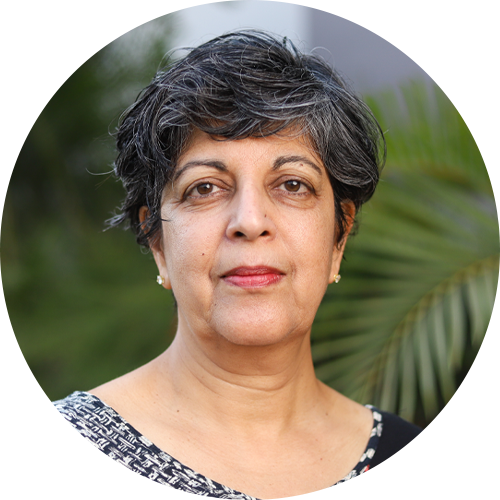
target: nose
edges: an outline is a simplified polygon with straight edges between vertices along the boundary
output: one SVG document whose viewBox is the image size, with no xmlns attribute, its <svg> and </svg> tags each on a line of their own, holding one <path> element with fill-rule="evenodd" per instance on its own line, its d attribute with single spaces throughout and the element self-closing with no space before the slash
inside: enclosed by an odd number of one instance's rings
<svg viewBox="0 0 500 500">
<path fill-rule="evenodd" d="M 273 238 L 276 232 L 276 228 L 271 217 L 271 209 L 267 195 L 260 190 L 255 186 L 247 186 L 238 192 L 232 201 L 232 206 L 231 217 L 228 224 L 226 232 L 228 238 L 234 239 L 253 241 L 261 237 Z"/>
</svg>

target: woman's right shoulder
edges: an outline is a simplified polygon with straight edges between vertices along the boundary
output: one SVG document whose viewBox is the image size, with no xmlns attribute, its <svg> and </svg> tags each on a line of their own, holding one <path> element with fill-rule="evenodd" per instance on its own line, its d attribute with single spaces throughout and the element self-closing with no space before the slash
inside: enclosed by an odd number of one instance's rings
<svg viewBox="0 0 500 500">
<path fill-rule="evenodd" d="M 85 439 L 89 438 L 89 425 L 92 420 L 92 416 L 98 414 L 99 409 L 102 404 L 94 395 L 81 391 L 76 391 L 63 398 L 51 402 L 52 406 L 57 413 L 60 419 L 81 437 Z"/>
<path fill-rule="evenodd" d="M 104 437 L 117 433 L 129 436 L 130 440 L 134 436 L 143 436 L 130 423 L 129 416 L 134 414 L 129 410 L 141 398 L 134 398 L 133 388 L 131 384 L 124 384 L 119 378 L 88 391 L 76 391 L 61 400 L 53 401 L 55 407 L 69 423 L 73 425 L 80 433 L 92 441 L 99 441 Z M 124 375 L 123 379 L 127 380 Z"/>
<path fill-rule="evenodd" d="M 88 392 L 80 391 L 76 391 L 63 398 L 51 402 L 53 408 L 63 419 L 69 422 L 76 422 L 80 420 L 85 420 L 89 415 L 98 413 L 105 405 L 99 398 Z"/>
<path fill-rule="evenodd" d="M 92 441 L 98 440 L 100 435 L 110 428 L 117 425 L 122 426 L 124 422 L 117 413 L 96 396 L 87 392 L 80 391 L 76 391 L 64 398 L 53 402 L 54 406 L 69 423 L 80 433 Z"/>
<path fill-rule="evenodd" d="M 102 401 L 95 396 L 87 392 L 81 391 L 76 391 L 62 399 L 51 402 L 61 413 L 67 413 L 76 412 L 78 413 L 88 411 L 102 406 Z"/>
</svg>

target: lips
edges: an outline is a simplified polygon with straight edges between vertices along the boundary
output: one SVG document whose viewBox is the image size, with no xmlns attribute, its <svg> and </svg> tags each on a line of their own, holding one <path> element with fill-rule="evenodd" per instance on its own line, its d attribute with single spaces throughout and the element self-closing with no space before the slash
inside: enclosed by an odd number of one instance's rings
<svg viewBox="0 0 500 500">
<path fill-rule="evenodd" d="M 263 288 L 278 283 L 284 277 L 284 273 L 276 268 L 265 266 L 242 266 L 230 270 L 221 277 L 228 284 L 244 288 Z"/>
<path fill-rule="evenodd" d="M 256 275 L 275 274 L 281 275 L 285 274 L 278 269 L 266 266 L 242 266 L 233 269 L 225 273 L 222 277 L 233 276 L 249 276 Z"/>
</svg>

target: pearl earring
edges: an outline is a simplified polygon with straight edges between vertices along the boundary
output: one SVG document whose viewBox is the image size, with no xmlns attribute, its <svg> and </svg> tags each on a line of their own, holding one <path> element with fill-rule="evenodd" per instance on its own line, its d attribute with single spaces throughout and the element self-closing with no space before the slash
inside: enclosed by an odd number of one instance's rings
<svg viewBox="0 0 500 500">
<path fill-rule="evenodd" d="M 159 275 L 158 275 L 156 280 L 159 285 L 163 285 L 165 281 L 163 277 Z"/>
</svg>

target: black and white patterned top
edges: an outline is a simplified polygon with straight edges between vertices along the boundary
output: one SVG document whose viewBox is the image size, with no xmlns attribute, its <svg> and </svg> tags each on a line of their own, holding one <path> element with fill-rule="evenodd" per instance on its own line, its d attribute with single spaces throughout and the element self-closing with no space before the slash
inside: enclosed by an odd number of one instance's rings
<svg viewBox="0 0 500 500">
<path fill-rule="evenodd" d="M 133 471 L 159 483 L 190 493 L 226 499 L 256 500 L 255 498 L 218 483 L 194 471 L 157 447 L 127 422 L 114 410 L 94 395 L 84 392 L 76 391 L 64 399 L 54 402 L 55 407 L 78 431 L 104 453 Z M 336 484 L 342 483 L 367 471 L 370 467 L 370 462 L 376 451 L 383 425 L 381 413 L 374 407 L 367 405 L 373 413 L 373 428 L 365 451 L 354 469 Z"/>
</svg>

